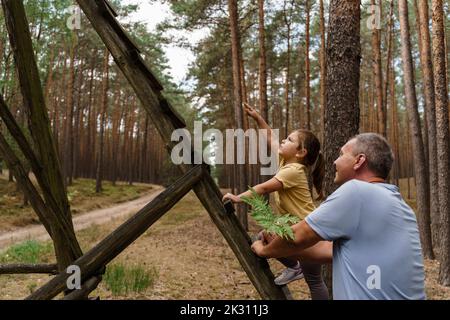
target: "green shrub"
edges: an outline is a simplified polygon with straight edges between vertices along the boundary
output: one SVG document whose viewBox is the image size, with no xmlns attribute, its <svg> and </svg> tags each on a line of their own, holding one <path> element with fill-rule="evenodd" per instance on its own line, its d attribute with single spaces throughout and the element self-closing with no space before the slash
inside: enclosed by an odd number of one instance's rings
<svg viewBox="0 0 450 320">
<path fill-rule="evenodd" d="M 0 261 L 4 263 L 6 262 L 25 263 L 37 263 L 42 262 L 44 256 L 52 252 L 53 248 L 51 243 L 44 243 L 33 240 L 29 240 L 22 243 L 14 245 L 8 248 L 6 252 L 0 255 Z"/>
<path fill-rule="evenodd" d="M 131 292 L 139 293 L 144 291 L 149 287 L 153 286 L 154 282 L 158 275 L 156 270 L 153 266 L 149 271 L 139 266 L 128 267 L 121 264 L 114 265 L 108 266 L 104 277 L 104 281 L 109 290 L 116 296 L 130 293 Z"/>
</svg>

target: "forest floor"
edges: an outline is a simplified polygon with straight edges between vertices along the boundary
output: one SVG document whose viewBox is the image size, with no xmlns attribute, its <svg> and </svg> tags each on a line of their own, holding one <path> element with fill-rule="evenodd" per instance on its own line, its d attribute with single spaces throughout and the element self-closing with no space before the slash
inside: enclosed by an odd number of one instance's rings
<svg viewBox="0 0 450 320">
<path fill-rule="evenodd" d="M 259 296 L 224 239 L 203 208 L 193 192 L 191 192 L 107 266 L 109 268 L 116 265 L 135 266 L 151 271 L 151 284 L 141 292 L 133 292 L 126 294 L 113 294 L 105 280 L 91 295 L 98 296 L 102 299 L 259 299 Z M 46 275 L 0 275 L 0 299 L 22 299 L 48 281 L 50 277 Z M 116 228 L 132 213 L 96 224 L 76 233 L 84 252 L 88 250 Z M 439 266 L 436 261 L 425 261 L 426 283 L 426 291 L 428 299 L 450 299 L 450 289 L 439 285 L 436 282 Z M 302 300 L 311 298 L 304 280 L 298 280 L 288 285 L 295 299 Z M 54 261 L 51 245 L 48 241 L 47 248 L 39 257 L 39 262 L 50 263 Z M 277 274 L 284 268 L 272 258 L 269 262 L 274 273 Z M 250 233 L 257 233 L 257 226 L 250 220 Z"/>
</svg>

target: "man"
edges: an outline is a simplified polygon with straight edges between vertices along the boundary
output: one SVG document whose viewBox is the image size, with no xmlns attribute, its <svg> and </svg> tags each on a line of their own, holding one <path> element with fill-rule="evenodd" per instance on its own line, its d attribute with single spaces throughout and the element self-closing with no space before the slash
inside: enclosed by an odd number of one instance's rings
<svg viewBox="0 0 450 320">
<path fill-rule="evenodd" d="M 270 258 L 292 256 L 304 261 L 323 263 L 333 263 L 333 295 L 335 299 L 425 299 L 423 261 L 416 218 L 411 208 L 405 203 L 396 186 L 385 183 L 393 162 L 393 156 L 390 146 L 382 136 L 372 133 L 359 134 L 351 139 L 341 148 L 339 157 L 334 163 L 336 170 L 335 183 L 341 186 L 304 220 L 292 227 L 296 240 L 287 241 L 279 237 L 267 244 L 262 240 L 255 241 L 252 247 L 253 251 L 260 256 Z"/>
</svg>

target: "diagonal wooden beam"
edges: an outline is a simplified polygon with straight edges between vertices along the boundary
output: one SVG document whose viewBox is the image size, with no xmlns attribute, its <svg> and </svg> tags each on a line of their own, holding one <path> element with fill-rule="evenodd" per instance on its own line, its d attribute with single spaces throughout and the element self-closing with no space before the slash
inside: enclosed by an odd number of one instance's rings
<svg viewBox="0 0 450 320">
<path fill-rule="evenodd" d="M 184 122 L 163 96 L 161 92 L 162 87 L 158 86 L 156 79 L 139 54 L 137 48 L 109 10 L 105 10 L 107 4 L 102 0 L 76 0 L 96 31 L 111 53 L 116 63 L 130 83 L 145 109 L 148 113 L 170 153 L 176 142 L 171 141 L 172 132 L 176 129 L 184 126 Z M 222 194 L 210 176 L 207 172 L 193 189 L 235 254 L 244 270 L 260 295 L 264 299 L 287 299 L 286 295 L 281 288 L 275 285 L 273 281 L 273 275 L 266 260 L 258 258 L 251 250 L 250 245 L 251 240 L 236 218 L 234 214 L 227 214 L 221 202 Z M 177 167 L 183 172 L 187 172 L 192 166 L 185 164 Z"/>
<path fill-rule="evenodd" d="M 82 282 L 96 275 L 105 266 L 131 244 L 180 200 L 184 197 L 201 178 L 204 172 L 201 165 L 193 168 L 189 171 L 132 217 L 125 222 L 99 243 L 72 264 L 80 267 L 81 279 Z M 54 298 L 57 294 L 66 289 L 66 283 L 67 279 L 71 274 L 62 272 L 32 294 L 26 298 L 29 299 L 44 300 Z"/>
<path fill-rule="evenodd" d="M 54 223 L 52 235 L 54 242 L 59 268 L 62 270 L 78 257 L 82 255 L 82 251 L 76 239 L 72 223 L 69 204 L 63 180 L 55 143 L 53 139 L 40 81 L 38 67 L 35 59 L 29 26 L 22 0 L 1 0 L 10 42 L 13 53 L 25 109 L 28 115 L 29 128 L 37 151 L 37 156 L 41 166 L 46 169 L 41 173 L 46 181 L 45 185 L 49 187 L 57 206 L 55 214 L 66 221 L 60 224 Z M 61 230 L 58 225 L 69 225 L 71 229 Z M 66 244 L 68 237 L 71 242 Z M 68 231 L 71 236 L 66 236 Z"/>
</svg>

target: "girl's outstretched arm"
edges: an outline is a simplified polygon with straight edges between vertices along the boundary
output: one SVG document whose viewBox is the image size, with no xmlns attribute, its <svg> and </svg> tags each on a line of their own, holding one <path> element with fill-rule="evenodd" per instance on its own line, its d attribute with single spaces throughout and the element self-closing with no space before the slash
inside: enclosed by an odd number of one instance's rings
<svg viewBox="0 0 450 320">
<path fill-rule="evenodd" d="M 275 139 L 272 128 L 270 127 L 256 109 L 252 107 L 248 104 L 244 102 L 245 111 L 247 114 L 257 122 L 259 129 L 266 129 L 262 131 L 264 135 L 267 140 L 268 147 L 275 152 L 277 151 L 279 146 L 279 142 L 278 139 Z"/>
<path fill-rule="evenodd" d="M 273 178 L 263 183 L 257 185 L 253 187 L 253 188 L 257 194 L 267 194 L 276 191 L 280 190 L 283 188 L 283 184 L 278 180 L 275 178 Z M 249 191 L 245 191 L 247 192 L 244 192 L 239 195 L 234 195 L 230 193 L 225 194 L 222 200 L 223 201 L 224 201 L 228 199 L 232 201 L 233 202 L 238 203 L 242 202 L 242 196 L 251 197 L 252 195 L 253 194 Z"/>
</svg>

